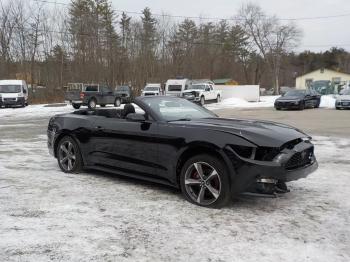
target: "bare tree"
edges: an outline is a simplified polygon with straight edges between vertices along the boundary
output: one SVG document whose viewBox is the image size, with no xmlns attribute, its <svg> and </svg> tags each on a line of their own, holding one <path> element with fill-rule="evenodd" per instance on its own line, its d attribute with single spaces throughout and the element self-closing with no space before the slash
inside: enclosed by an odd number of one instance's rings
<svg viewBox="0 0 350 262">
<path fill-rule="evenodd" d="M 246 31 L 254 42 L 258 50 L 265 60 L 273 76 L 274 92 L 275 94 L 279 94 L 279 86 L 280 88 L 279 78 L 283 55 L 293 50 L 298 44 L 301 36 L 301 32 L 297 26 L 293 23 L 285 24 L 281 24 L 279 19 L 274 16 L 267 16 L 259 6 L 250 3 L 242 6 L 238 16 L 242 26 Z"/>
</svg>

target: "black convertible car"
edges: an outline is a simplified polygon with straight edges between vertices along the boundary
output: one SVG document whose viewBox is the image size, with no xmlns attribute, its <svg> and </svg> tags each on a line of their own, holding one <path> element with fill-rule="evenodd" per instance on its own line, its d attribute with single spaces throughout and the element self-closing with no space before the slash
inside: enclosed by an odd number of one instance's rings
<svg viewBox="0 0 350 262">
<path fill-rule="evenodd" d="M 289 91 L 285 94 L 277 99 L 276 100 L 274 105 L 276 110 L 285 109 L 295 109 L 302 110 L 306 108 L 316 108 L 320 107 L 321 95 L 319 94 L 315 91 L 311 89 L 307 89 L 309 90 L 291 90 Z"/>
<path fill-rule="evenodd" d="M 275 186 L 282 183 L 305 177 L 317 169 L 318 164 L 314 155 L 314 147 L 309 136 L 297 129 L 281 124 L 270 122 L 220 118 L 211 112 L 182 98 L 156 96 L 158 97 L 139 97 L 134 100 L 137 110 L 134 105 L 128 104 L 122 109 L 79 110 L 72 113 L 54 116 L 50 120 L 48 127 L 48 145 L 50 153 L 57 158 L 59 166 L 63 172 L 76 173 L 85 168 L 94 169 L 166 184 L 180 188 L 187 200 L 198 205 L 212 207 L 219 207 L 224 205 L 230 200 L 232 195 L 240 193 L 257 186 L 261 188 Z"/>
</svg>

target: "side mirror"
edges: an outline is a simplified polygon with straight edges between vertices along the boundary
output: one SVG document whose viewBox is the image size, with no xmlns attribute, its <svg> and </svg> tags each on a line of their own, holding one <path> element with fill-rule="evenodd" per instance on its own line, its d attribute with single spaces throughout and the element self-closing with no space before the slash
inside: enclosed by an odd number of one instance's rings
<svg viewBox="0 0 350 262">
<path fill-rule="evenodd" d="M 144 115 L 143 114 L 135 113 L 130 113 L 126 116 L 126 120 L 136 122 L 144 122 L 146 119 Z"/>
<path fill-rule="evenodd" d="M 26 89 L 23 89 L 23 93 L 26 94 L 27 93 Z"/>
</svg>

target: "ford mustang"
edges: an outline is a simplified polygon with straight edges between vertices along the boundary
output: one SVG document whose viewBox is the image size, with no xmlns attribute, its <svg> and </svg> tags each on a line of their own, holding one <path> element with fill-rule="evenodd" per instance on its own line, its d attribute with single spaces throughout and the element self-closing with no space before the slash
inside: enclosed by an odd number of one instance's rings
<svg viewBox="0 0 350 262">
<path fill-rule="evenodd" d="M 111 109 L 79 110 L 71 113 L 53 116 L 50 120 L 48 127 L 48 145 L 50 153 L 57 158 L 60 169 L 67 173 L 76 173 L 85 168 L 142 179 L 173 186 L 179 188 L 187 200 L 197 205 L 216 208 L 226 205 L 233 195 L 255 188 L 273 188 L 286 182 L 303 178 L 317 169 L 318 165 L 314 153 L 314 147 L 309 136 L 295 128 L 274 122 L 221 118 L 204 108 L 179 97 L 147 96 L 136 98 L 133 104 L 126 104 L 123 109 Z"/>
</svg>

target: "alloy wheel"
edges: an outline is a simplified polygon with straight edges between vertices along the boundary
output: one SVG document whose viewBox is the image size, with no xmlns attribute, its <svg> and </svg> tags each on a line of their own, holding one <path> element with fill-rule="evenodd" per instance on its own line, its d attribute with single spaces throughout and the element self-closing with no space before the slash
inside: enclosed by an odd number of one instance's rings
<svg viewBox="0 0 350 262">
<path fill-rule="evenodd" d="M 221 180 L 219 175 L 217 171 L 212 166 L 207 163 L 203 162 L 196 162 L 189 166 L 185 174 L 185 188 L 187 193 L 193 201 L 201 205 L 209 205 L 215 202 L 219 198 L 221 190 Z"/>
<path fill-rule="evenodd" d="M 62 167 L 65 171 L 72 171 L 75 165 L 76 161 L 76 155 L 75 150 L 73 145 L 70 141 L 66 141 L 62 143 L 59 148 L 59 160 Z"/>
<path fill-rule="evenodd" d="M 90 99 L 89 106 L 89 107 L 93 109 L 94 108 L 96 107 L 96 103 L 94 99 L 92 99 L 91 101 Z"/>
</svg>

